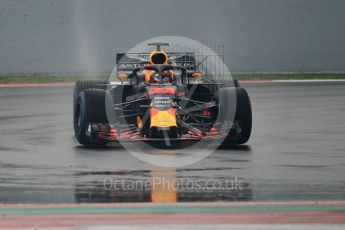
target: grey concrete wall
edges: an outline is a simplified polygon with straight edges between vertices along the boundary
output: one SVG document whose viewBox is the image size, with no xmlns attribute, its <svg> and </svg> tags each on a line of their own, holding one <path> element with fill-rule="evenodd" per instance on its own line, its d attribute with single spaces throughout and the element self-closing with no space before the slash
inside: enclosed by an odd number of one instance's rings
<svg viewBox="0 0 345 230">
<path fill-rule="evenodd" d="M 190 37 L 206 44 L 226 46 L 226 62 L 232 71 L 345 71 L 345 1 L 340 0 L 191 0 L 26 0 L 0 0 L 0 74 L 41 73 L 109 72 L 113 68 L 115 52 L 125 51 L 140 42 L 155 36 L 174 35 Z"/>
</svg>

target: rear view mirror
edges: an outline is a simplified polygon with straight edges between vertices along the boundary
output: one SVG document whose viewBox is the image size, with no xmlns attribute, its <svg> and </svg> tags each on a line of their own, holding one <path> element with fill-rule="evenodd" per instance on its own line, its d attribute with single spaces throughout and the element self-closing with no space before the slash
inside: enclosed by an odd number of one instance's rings
<svg viewBox="0 0 345 230">
<path fill-rule="evenodd" d="M 198 78 L 202 77 L 202 73 L 200 71 L 196 71 L 192 73 L 192 77 L 194 78 Z"/>
<path fill-rule="evenodd" d="M 130 76 L 128 74 L 124 73 L 119 73 L 118 76 L 119 79 L 123 80 L 128 78 Z"/>
</svg>

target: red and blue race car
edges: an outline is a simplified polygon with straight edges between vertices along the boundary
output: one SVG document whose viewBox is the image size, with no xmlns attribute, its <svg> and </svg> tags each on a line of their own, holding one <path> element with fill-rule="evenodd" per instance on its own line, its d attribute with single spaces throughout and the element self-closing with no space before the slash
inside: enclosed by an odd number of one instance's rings
<svg viewBox="0 0 345 230">
<path fill-rule="evenodd" d="M 76 81 L 74 88 L 74 98 L 73 102 L 75 136 L 80 144 L 87 146 L 104 145 L 110 142 L 133 141 L 158 141 L 174 143 L 179 143 L 185 141 L 218 140 L 221 145 L 226 146 L 243 144 L 247 142 L 251 134 L 252 124 L 252 116 L 250 99 L 245 89 L 239 86 L 238 81 L 229 81 L 210 79 L 208 75 L 198 69 L 194 52 L 167 52 L 161 49 L 168 43 L 157 42 L 148 45 L 154 45 L 155 49 L 150 53 L 124 54 L 117 54 L 117 67 L 116 76 L 120 81 L 114 82 L 96 80 Z"/>
</svg>

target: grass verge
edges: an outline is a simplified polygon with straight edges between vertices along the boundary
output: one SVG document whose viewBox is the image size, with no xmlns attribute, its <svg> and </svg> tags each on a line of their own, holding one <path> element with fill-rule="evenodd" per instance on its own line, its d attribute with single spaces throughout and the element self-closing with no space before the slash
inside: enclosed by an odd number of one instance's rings
<svg viewBox="0 0 345 230">
<path fill-rule="evenodd" d="M 312 80 L 316 79 L 320 80 L 329 79 L 345 79 L 345 73 L 289 73 L 283 74 L 285 73 L 279 74 L 272 74 L 274 73 L 262 74 L 255 73 L 253 74 L 232 74 L 233 78 L 237 79 L 238 80 Z"/>
<path fill-rule="evenodd" d="M 109 79 L 109 75 L 56 75 L 58 76 L 50 75 L 29 75 L 25 76 L 23 75 L 21 76 L 0 76 L 0 83 L 4 84 L 9 83 L 45 83 L 66 82 L 74 82 L 80 80 L 105 80 Z"/>
</svg>

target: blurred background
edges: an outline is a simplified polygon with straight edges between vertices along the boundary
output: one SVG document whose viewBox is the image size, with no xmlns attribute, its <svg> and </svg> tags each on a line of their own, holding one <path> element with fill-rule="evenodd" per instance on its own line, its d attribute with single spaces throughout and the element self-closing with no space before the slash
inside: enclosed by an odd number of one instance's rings
<svg viewBox="0 0 345 230">
<path fill-rule="evenodd" d="M 140 42 L 156 36 L 172 35 L 189 37 L 208 45 L 225 45 L 225 61 L 232 72 L 336 72 L 345 71 L 345 0 L 238 0 L 173 0 L 58 0 L 0 0 L 0 75 L 41 74 L 109 73 L 114 65 L 116 52 L 125 52 Z"/>
</svg>

